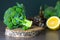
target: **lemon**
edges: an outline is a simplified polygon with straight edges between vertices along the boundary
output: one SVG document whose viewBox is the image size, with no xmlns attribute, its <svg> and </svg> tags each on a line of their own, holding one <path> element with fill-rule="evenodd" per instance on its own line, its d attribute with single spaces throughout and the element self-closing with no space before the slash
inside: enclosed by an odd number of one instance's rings
<svg viewBox="0 0 60 40">
<path fill-rule="evenodd" d="M 46 24 L 49 29 L 55 30 L 59 28 L 60 21 L 59 17 L 55 16 L 50 17 L 47 21 Z"/>
</svg>

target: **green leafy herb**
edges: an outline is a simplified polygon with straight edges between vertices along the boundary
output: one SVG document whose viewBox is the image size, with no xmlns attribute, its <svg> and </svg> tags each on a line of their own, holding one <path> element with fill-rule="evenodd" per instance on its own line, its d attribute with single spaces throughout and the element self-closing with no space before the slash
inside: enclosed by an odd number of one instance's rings
<svg viewBox="0 0 60 40">
<path fill-rule="evenodd" d="M 56 12 L 58 17 L 60 18 L 60 1 L 58 1 L 55 7 Z"/>
<path fill-rule="evenodd" d="M 60 1 L 58 1 L 55 7 L 47 7 L 44 11 L 44 17 L 47 19 L 52 16 L 58 16 L 60 19 Z"/>
<path fill-rule="evenodd" d="M 49 7 L 45 9 L 44 12 L 44 17 L 47 19 L 52 16 L 55 16 L 56 15 L 56 11 L 53 7 Z"/>
</svg>

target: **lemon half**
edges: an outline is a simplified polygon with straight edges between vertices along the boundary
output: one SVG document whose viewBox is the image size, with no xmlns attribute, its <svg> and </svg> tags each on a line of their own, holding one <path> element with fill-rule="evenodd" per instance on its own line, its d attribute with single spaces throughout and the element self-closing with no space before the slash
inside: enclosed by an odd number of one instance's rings
<svg viewBox="0 0 60 40">
<path fill-rule="evenodd" d="M 55 16 L 50 17 L 47 21 L 46 24 L 49 29 L 55 30 L 59 28 L 60 21 L 59 17 Z"/>
</svg>

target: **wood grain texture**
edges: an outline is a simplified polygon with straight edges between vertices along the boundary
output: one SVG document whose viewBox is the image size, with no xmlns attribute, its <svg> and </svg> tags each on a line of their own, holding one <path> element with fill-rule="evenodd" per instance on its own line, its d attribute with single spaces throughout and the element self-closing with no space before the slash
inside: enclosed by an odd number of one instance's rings
<svg viewBox="0 0 60 40">
<path fill-rule="evenodd" d="M 13 37 L 32 37 L 37 35 L 38 34 L 40 33 L 38 32 L 42 32 L 40 31 L 44 29 L 41 27 L 35 27 L 33 28 L 32 28 L 28 30 L 22 30 L 19 28 L 11 30 L 10 30 L 7 28 L 6 27 L 5 34 L 5 35 Z"/>
</svg>

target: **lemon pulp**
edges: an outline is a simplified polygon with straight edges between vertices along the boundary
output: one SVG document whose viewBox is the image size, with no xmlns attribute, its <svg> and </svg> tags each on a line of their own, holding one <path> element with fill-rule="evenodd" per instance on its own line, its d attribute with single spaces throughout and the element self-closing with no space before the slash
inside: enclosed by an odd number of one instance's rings
<svg viewBox="0 0 60 40">
<path fill-rule="evenodd" d="M 55 16 L 53 16 L 49 18 L 46 23 L 48 28 L 51 29 L 55 29 L 59 28 L 59 18 Z"/>
</svg>

